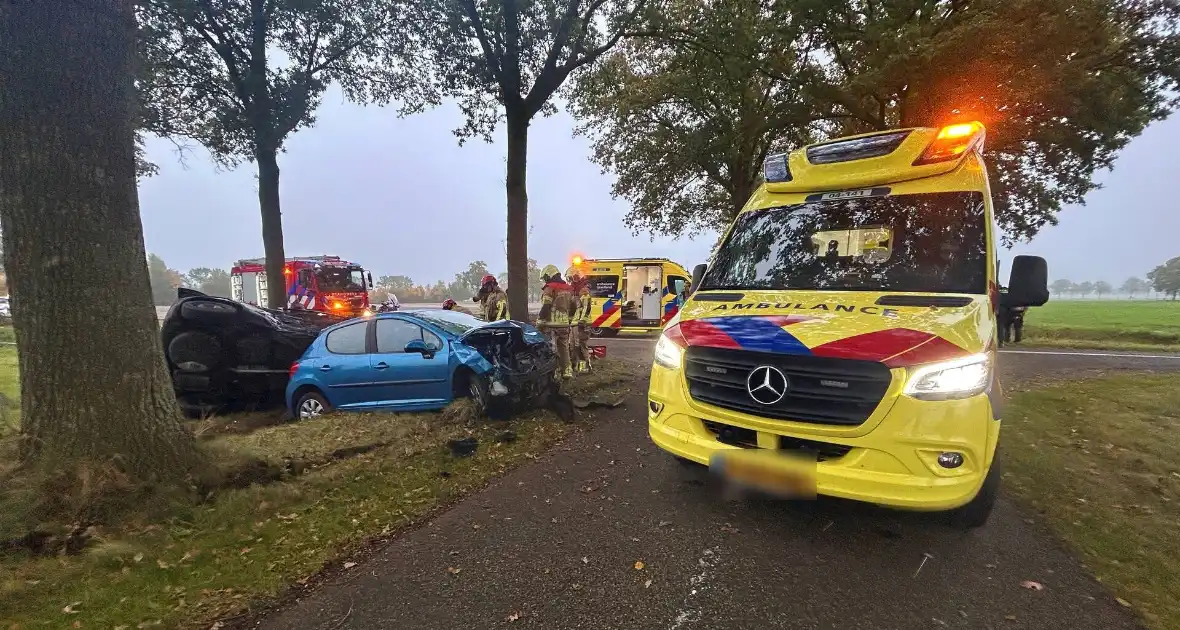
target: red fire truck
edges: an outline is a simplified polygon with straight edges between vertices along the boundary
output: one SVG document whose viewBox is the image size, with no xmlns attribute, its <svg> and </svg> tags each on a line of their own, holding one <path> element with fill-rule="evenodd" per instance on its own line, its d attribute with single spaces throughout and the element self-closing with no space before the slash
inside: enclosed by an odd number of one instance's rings
<svg viewBox="0 0 1180 630">
<path fill-rule="evenodd" d="M 318 256 L 286 258 L 284 270 L 287 304 L 272 306 L 277 308 L 295 308 L 344 315 L 360 315 L 370 308 L 368 290 L 372 288 L 372 277 L 361 265 L 337 257 L 339 256 Z M 273 307 L 268 304 L 267 283 L 264 258 L 238 260 L 231 269 L 231 294 L 233 299 L 263 307 Z"/>
</svg>

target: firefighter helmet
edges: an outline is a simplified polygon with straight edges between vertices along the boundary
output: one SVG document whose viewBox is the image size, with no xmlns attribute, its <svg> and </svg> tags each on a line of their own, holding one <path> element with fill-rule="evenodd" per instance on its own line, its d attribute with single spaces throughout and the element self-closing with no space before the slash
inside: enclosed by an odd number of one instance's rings
<svg viewBox="0 0 1180 630">
<path fill-rule="evenodd" d="M 547 282 L 552 277 L 560 273 L 558 269 L 555 265 L 550 264 L 545 266 L 541 271 L 541 280 Z"/>
<path fill-rule="evenodd" d="M 445 310 L 453 310 L 457 305 L 454 299 L 447 298 L 442 304 L 442 308 Z"/>
</svg>

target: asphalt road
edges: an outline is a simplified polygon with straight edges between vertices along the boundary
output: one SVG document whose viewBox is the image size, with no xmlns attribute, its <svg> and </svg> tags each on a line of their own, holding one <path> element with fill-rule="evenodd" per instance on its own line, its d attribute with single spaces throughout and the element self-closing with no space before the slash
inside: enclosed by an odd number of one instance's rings
<svg viewBox="0 0 1180 630">
<path fill-rule="evenodd" d="M 594 419 L 592 428 L 409 533 L 260 622 L 264 629 L 408 628 L 441 630 L 526 627 L 572 629 L 809 628 L 855 629 L 980 628 L 1056 628 L 1113 630 L 1140 626 L 1035 519 L 1003 500 L 985 528 L 968 534 L 954 531 L 927 515 L 894 512 L 845 502 L 825 501 L 803 504 L 732 502 L 709 491 L 700 477 L 655 449 L 646 435 L 642 382 L 637 384 L 626 408 Z M 1180 370 L 1180 358 L 1060 354 L 1004 353 L 998 366 L 1009 388 L 1041 380 L 1117 370 Z M 643 362 L 651 356 L 650 340 L 608 340 L 611 354 Z M 1028 579 L 1044 585 L 1040 591 L 1021 586 Z"/>
</svg>

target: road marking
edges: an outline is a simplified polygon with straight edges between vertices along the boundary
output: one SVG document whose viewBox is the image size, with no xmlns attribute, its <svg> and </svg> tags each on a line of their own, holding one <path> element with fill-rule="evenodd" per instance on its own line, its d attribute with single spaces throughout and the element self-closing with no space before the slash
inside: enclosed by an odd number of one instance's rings
<svg viewBox="0 0 1180 630">
<path fill-rule="evenodd" d="M 696 623 L 701 617 L 701 611 L 694 601 L 699 593 L 707 589 L 706 583 L 711 576 L 713 570 L 720 560 L 718 546 L 710 549 L 705 549 L 698 561 L 700 572 L 689 579 L 690 590 L 683 600 L 681 608 L 669 629 L 676 630 L 688 624 Z"/>
<path fill-rule="evenodd" d="M 1043 351 L 1005 350 L 999 350 L 1000 353 L 1034 355 L 1065 356 L 1097 357 L 1118 358 L 1161 359 L 1180 360 L 1180 355 L 1156 355 L 1089 352 Z"/>
</svg>

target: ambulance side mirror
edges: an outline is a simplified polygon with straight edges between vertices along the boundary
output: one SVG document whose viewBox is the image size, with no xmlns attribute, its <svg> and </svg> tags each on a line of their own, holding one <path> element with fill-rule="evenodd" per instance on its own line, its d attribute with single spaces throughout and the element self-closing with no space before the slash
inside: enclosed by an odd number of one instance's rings
<svg viewBox="0 0 1180 630">
<path fill-rule="evenodd" d="M 1043 305 L 1049 300 L 1047 263 L 1043 257 L 1020 255 L 1013 259 L 1007 293 L 1002 295 L 1002 305 L 1012 307 L 1034 307 Z"/>
<path fill-rule="evenodd" d="M 707 264 L 698 264 L 693 269 L 691 282 L 690 293 L 695 292 L 700 285 L 707 268 Z"/>
</svg>

